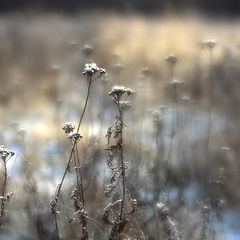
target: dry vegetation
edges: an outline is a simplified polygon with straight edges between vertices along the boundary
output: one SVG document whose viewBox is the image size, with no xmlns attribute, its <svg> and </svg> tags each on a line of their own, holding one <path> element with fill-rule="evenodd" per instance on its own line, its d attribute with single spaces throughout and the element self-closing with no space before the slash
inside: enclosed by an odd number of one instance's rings
<svg viewBox="0 0 240 240">
<path fill-rule="evenodd" d="M 0 240 L 56 239 L 131 240 L 174 240 L 178 239 L 195 240 L 234 240 L 240 237 L 239 222 L 235 221 L 240 215 L 239 168 L 240 143 L 239 125 L 240 81 L 240 39 L 237 33 L 239 22 L 214 21 L 206 20 L 195 17 L 176 17 L 169 15 L 158 18 L 145 18 L 138 16 L 121 16 L 110 14 L 103 16 L 99 14 L 85 15 L 73 18 L 55 15 L 37 16 L 16 15 L 0 17 L 0 70 L 1 74 L 0 105 L 0 137 L 2 145 L 0 149 L 1 161 L 1 199 Z M 107 72 L 92 65 L 84 65 L 94 61 Z"/>
</svg>

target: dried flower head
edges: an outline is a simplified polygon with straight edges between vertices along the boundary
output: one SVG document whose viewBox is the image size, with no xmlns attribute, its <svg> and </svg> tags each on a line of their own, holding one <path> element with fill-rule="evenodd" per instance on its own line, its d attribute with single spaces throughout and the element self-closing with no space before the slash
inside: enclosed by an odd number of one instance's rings
<svg viewBox="0 0 240 240">
<path fill-rule="evenodd" d="M 170 54 L 169 55 L 165 57 L 165 60 L 170 64 L 175 65 L 177 63 L 177 59 L 178 60 L 176 55 L 172 53 Z"/>
<path fill-rule="evenodd" d="M 73 132 L 73 131 L 75 127 L 72 123 L 73 122 L 66 122 L 62 128 L 66 134 L 68 134 L 72 132 Z"/>
<path fill-rule="evenodd" d="M 212 49 L 216 46 L 217 42 L 217 40 L 213 39 L 209 39 L 211 40 L 205 40 L 201 41 L 200 46 L 204 49 L 205 48 Z"/>
<path fill-rule="evenodd" d="M 87 56 L 91 55 L 92 54 L 94 49 L 93 48 L 93 47 L 87 44 L 86 45 L 85 44 L 81 50 L 81 52 Z"/>
<path fill-rule="evenodd" d="M 70 132 L 72 133 L 69 133 L 67 137 L 73 141 L 79 141 L 82 137 L 79 133 L 75 132 Z"/>
<path fill-rule="evenodd" d="M 3 161 L 4 159 L 4 162 L 7 158 L 11 158 L 15 153 L 12 151 L 8 149 L 3 145 L 1 145 L 0 148 L 0 155 Z"/>
<path fill-rule="evenodd" d="M 183 83 L 179 80 L 175 79 L 174 79 L 170 81 L 170 85 L 171 85 L 176 88 L 178 86 Z"/>
<path fill-rule="evenodd" d="M 146 77 L 150 76 L 152 72 L 151 71 L 149 68 L 146 67 L 141 70 L 141 74 L 145 77 Z"/>
<path fill-rule="evenodd" d="M 188 103 L 190 101 L 190 97 L 188 96 L 183 96 L 182 95 L 181 100 L 183 103 Z"/>
<path fill-rule="evenodd" d="M 114 86 L 110 92 L 108 93 L 109 95 L 114 97 L 115 98 L 119 98 L 124 94 L 130 95 L 134 93 L 135 91 L 129 88 L 127 88 L 123 86 Z"/>
<path fill-rule="evenodd" d="M 105 74 L 105 69 L 101 68 L 100 68 L 95 64 L 97 63 L 89 63 L 85 64 L 83 71 L 83 76 L 84 74 L 85 78 L 91 81 L 93 81 L 99 78 L 104 74 Z"/>
<path fill-rule="evenodd" d="M 220 148 L 222 149 L 220 150 L 226 151 L 230 151 L 232 149 L 230 147 L 224 146 Z"/>
</svg>

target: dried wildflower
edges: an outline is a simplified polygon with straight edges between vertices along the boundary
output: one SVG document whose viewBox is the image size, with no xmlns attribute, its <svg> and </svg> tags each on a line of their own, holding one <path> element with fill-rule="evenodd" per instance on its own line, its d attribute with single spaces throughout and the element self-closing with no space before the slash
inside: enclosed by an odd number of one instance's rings
<svg viewBox="0 0 240 240">
<path fill-rule="evenodd" d="M 220 148 L 222 149 L 220 150 L 226 151 L 230 151 L 232 149 L 229 147 L 224 146 Z"/>
<path fill-rule="evenodd" d="M 175 88 L 182 84 L 182 82 L 180 80 L 174 79 L 170 81 L 170 85 L 171 85 Z"/>
<path fill-rule="evenodd" d="M 130 95 L 134 93 L 135 91 L 129 88 L 127 88 L 123 86 L 114 86 L 110 92 L 108 93 L 111 97 L 112 96 L 116 99 L 118 99 L 124 94 Z"/>
<path fill-rule="evenodd" d="M 141 74 L 145 77 L 146 77 L 150 76 L 152 72 L 151 71 L 149 68 L 146 67 L 141 70 Z"/>
<path fill-rule="evenodd" d="M 205 40 L 201 41 L 200 46 L 204 49 L 205 48 L 212 49 L 216 46 L 217 42 L 217 40 L 213 39 L 209 39 L 211 40 Z"/>
<path fill-rule="evenodd" d="M 184 103 L 188 103 L 190 101 L 190 97 L 188 96 L 185 96 L 181 97 L 182 102 Z"/>
<path fill-rule="evenodd" d="M 67 137 L 73 141 L 79 141 L 82 137 L 79 133 L 75 132 L 72 132 L 68 134 Z"/>
<path fill-rule="evenodd" d="M 127 163 L 124 159 L 124 153 L 123 130 L 125 126 L 123 119 L 124 119 L 124 111 L 128 109 L 131 105 L 128 101 L 124 101 L 120 100 L 123 95 L 128 96 L 135 92 L 132 89 L 121 86 L 115 86 L 108 94 L 113 97 L 118 110 L 118 114 L 115 121 L 112 126 L 108 128 L 107 135 L 106 134 L 108 145 L 107 143 L 107 147 L 108 155 L 107 164 L 112 173 L 110 178 L 110 182 L 105 189 L 105 193 L 109 198 L 120 182 L 122 186 L 122 190 L 121 199 L 119 199 L 113 203 L 109 204 L 104 210 L 103 217 L 104 222 L 111 225 L 111 228 L 109 233 L 108 240 L 113 240 L 120 239 L 121 234 L 123 233 L 129 221 L 127 216 L 134 213 L 136 209 L 137 205 L 136 200 L 131 198 L 130 193 L 129 196 L 130 202 L 127 202 L 126 195 L 128 192 L 126 185 L 126 169 L 128 168 Z M 113 206 L 120 203 L 119 212 L 117 214 Z M 128 203 L 130 210 L 126 208 L 127 203 Z"/>
<path fill-rule="evenodd" d="M 101 68 L 100 68 L 95 64 L 97 63 L 89 63 L 85 64 L 83 71 L 83 74 L 86 78 L 87 79 L 91 81 L 95 80 L 102 76 L 104 73 L 105 75 L 105 69 Z"/>
<path fill-rule="evenodd" d="M 73 132 L 73 131 L 75 127 L 72 123 L 73 122 L 66 122 L 62 128 L 66 134 L 68 134 L 72 132 Z"/>
<path fill-rule="evenodd" d="M 165 58 L 165 59 L 169 64 L 174 65 L 177 63 L 177 59 L 178 60 L 176 55 L 174 54 L 170 54 L 166 57 Z"/>
<path fill-rule="evenodd" d="M 81 52 L 87 56 L 91 55 L 92 54 L 94 49 L 93 48 L 93 47 L 87 44 L 86 45 L 85 44 L 81 50 Z"/>
<path fill-rule="evenodd" d="M 3 145 L 1 145 L 0 148 L 0 155 L 3 161 L 4 159 L 4 162 L 7 158 L 11 158 L 15 153 L 12 151 L 8 149 Z"/>
</svg>

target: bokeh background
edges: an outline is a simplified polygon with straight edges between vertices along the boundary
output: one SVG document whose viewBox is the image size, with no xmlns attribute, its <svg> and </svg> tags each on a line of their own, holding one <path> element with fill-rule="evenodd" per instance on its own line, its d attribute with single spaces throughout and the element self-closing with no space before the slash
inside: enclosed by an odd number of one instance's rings
<svg viewBox="0 0 240 240">
<path fill-rule="evenodd" d="M 136 91 L 133 97 L 129 99 L 133 105 L 124 118 L 126 125 L 124 139 L 126 148 L 125 157 L 128 164 L 127 182 L 129 190 L 139 203 L 138 210 L 126 232 L 126 239 L 165 239 L 156 213 L 155 204 L 160 201 L 165 203 L 184 239 L 201 239 L 236 240 L 240 238 L 240 194 L 239 190 L 240 122 L 240 47 L 239 22 L 240 2 L 235 0 L 209 1 L 205 0 L 165 1 L 150 0 L 108 1 L 32 1 L 2 0 L 0 8 L 0 135 L 1 143 L 17 153 L 8 162 L 8 191 L 12 191 L 14 195 L 7 207 L 7 213 L 4 224 L 0 230 L 0 238 L 4 240 L 54 239 L 54 227 L 49 205 L 62 175 L 72 146 L 62 130 L 63 123 L 70 121 L 77 125 L 86 97 L 87 84 L 82 72 L 86 62 L 96 62 L 98 66 L 106 69 L 106 76 L 94 82 L 87 111 L 81 129 L 82 140 L 80 144 L 80 151 L 91 235 L 91 239 L 107 239 L 108 229 L 101 221 L 101 213 L 110 200 L 104 194 L 104 188 L 109 179 L 110 171 L 107 167 L 106 141 L 105 137 L 108 127 L 115 121 L 116 109 L 108 93 L 114 85 L 123 85 Z M 78 239 L 79 225 L 68 222 L 73 213 L 70 195 L 75 183 L 73 169 L 68 173 L 61 196 L 60 231 L 63 239 Z M 203 227 L 202 209 L 206 205 L 209 210 L 209 224 L 205 238 L 200 238 Z M 212 49 L 202 46 L 201 40 L 216 39 L 216 46 Z M 171 54 L 177 57 L 177 63 L 173 65 L 164 59 Z M 4 170 L 1 164 L 1 177 Z"/>
</svg>

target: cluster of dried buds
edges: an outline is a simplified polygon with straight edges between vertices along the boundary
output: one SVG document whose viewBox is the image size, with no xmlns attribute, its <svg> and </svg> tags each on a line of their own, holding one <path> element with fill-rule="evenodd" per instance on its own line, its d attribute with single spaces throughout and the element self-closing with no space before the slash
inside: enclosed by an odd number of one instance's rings
<svg viewBox="0 0 240 240">
<path fill-rule="evenodd" d="M 123 86 L 114 86 L 110 92 L 108 94 L 113 97 L 116 102 L 119 102 L 121 97 L 125 94 L 127 96 L 128 96 L 134 93 L 135 91 L 129 88 L 127 88 Z"/>
<path fill-rule="evenodd" d="M 85 64 L 84 68 L 82 74 L 83 72 L 83 75 L 87 80 L 91 82 L 96 80 L 102 76 L 102 75 L 106 73 L 105 69 L 101 68 L 100 68 L 95 64 L 97 63 L 88 63 L 86 64 Z"/>
<path fill-rule="evenodd" d="M 78 132 L 74 132 L 75 126 L 70 122 L 66 122 L 62 128 L 67 135 L 67 137 L 73 141 L 74 142 L 75 142 L 79 141 L 82 137 Z"/>
</svg>

